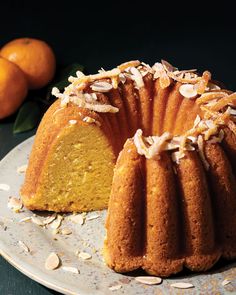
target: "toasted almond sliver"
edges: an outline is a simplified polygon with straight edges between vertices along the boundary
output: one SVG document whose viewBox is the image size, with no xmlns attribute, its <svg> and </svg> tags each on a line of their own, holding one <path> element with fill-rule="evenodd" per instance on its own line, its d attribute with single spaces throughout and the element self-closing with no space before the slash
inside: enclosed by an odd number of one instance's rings
<svg viewBox="0 0 236 295">
<path fill-rule="evenodd" d="M 58 268 L 59 264 L 60 264 L 60 260 L 57 254 L 53 252 L 47 257 L 47 258 L 45 262 L 45 268 L 48 270 L 53 270 L 57 268 Z"/>
<path fill-rule="evenodd" d="M 97 214 L 93 214 L 93 215 L 87 217 L 86 219 L 87 221 L 96 219 L 100 217 L 101 216 Z"/>
<path fill-rule="evenodd" d="M 181 289 L 185 289 L 194 288 L 194 285 L 190 284 L 192 283 L 180 282 L 176 282 L 178 283 L 174 283 L 170 285 L 171 287 Z"/>
<path fill-rule="evenodd" d="M 25 173 L 28 165 L 26 164 L 24 165 L 23 165 L 17 168 L 17 173 Z"/>
<path fill-rule="evenodd" d="M 52 215 L 47 217 L 43 220 L 43 224 L 46 225 L 47 225 L 53 222 L 57 217 L 57 213 L 56 213 L 52 214 Z"/>
<path fill-rule="evenodd" d="M 31 221 L 35 224 L 36 224 L 40 226 L 44 226 L 44 224 L 42 220 L 37 217 L 33 215 L 31 218 Z"/>
<path fill-rule="evenodd" d="M 109 288 L 110 291 L 115 291 L 121 289 L 122 285 L 115 285 L 110 287 Z"/>
<path fill-rule="evenodd" d="M 186 98 L 193 98 L 197 96 L 197 91 L 194 86 L 193 84 L 184 84 L 180 86 L 179 89 L 180 94 Z"/>
<path fill-rule="evenodd" d="M 69 228 L 64 228 L 61 230 L 61 234 L 65 235 L 69 235 L 73 233 L 72 232 Z"/>
<path fill-rule="evenodd" d="M 76 273 L 74 274 L 79 274 L 80 273 L 78 269 L 74 267 L 66 266 L 62 266 L 62 268 L 61 269 L 67 272 Z"/>
<path fill-rule="evenodd" d="M 231 283 L 231 281 L 227 279 L 223 280 L 222 284 L 221 282 L 222 286 L 225 286 Z"/>
<path fill-rule="evenodd" d="M 149 285 L 155 285 L 160 284 L 162 283 L 162 279 L 160 277 L 148 276 L 138 276 L 140 277 L 136 277 L 135 280 L 141 283 Z"/>
<path fill-rule="evenodd" d="M 10 198 L 9 196 L 8 204 L 8 208 L 15 210 L 20 210 L 23 206 L 23 205 L 20 199 L 11 196 Z"/>
<path fill-rule="evenodd" d="M 114 87 L 109 83 L 104 81 L 100 81 L 98 82 L 94 82 L 90 87 L 93 91 L 100 92 L 108 92 Z"/>
<path fill-rule="evenodd" d="M 50 225 L 51 228 L 54 229 L 58 229 L 61 225 L 63 218 L 61 215 L 57 215 L 57 217 Z"/>
<path fill-rule="evenodd" d="M 30 252 L 30 250 L 28 246 L 23 242 L 22 241 L 18 241 L 18 245 L 26 252 L 28 252 L 26 253 Z"/>
<path fill-rule="evenodd" d="M 19 220 L 19 223 L 26 222 L 30 221 L 31 219 L 32 218 L 28 216 L 28 217 L 23 218 Z"/>
<path fill-rule="evenodd" d="M 73 215 L 69 216 L 69 220 L 73 222 L 74 223 L 82 225 L 84 224 L 85 217 L 81 214 L 75 214 L 77 215 Z"/>
<path fill-rule="evenodd" d="M 69 124 L 74 125 L 77 123 L 77 120 L 69 120 Z"/>
<path fill-rule="evenodd" d="M 9 191 L 10 190 L 10 186 L 8 184 L 0 183 L 0 191 Z"/>
<path fill-rule="evenodd" d="M 92 258 L 92 256 L 88 253 L 84 252 L 80 252 L 78 255 L 78 257 L 84 260 L 87 260 Z"/>
</svg>

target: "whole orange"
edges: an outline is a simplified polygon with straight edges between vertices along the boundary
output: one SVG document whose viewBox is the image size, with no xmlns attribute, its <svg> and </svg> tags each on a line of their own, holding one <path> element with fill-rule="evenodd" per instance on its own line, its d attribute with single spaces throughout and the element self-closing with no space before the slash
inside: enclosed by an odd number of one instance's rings
<svg viewBox="0 0 236 295">
<path fill-rule="evenodd" d="M 27 81 L 24 74 L 18 66 L 7 60 L 1 57 L 0 58 L 0 120 L 14 113 L 18 108 L 24 100 L 27 94 L 28 88 Z"/>
<path fill-rule="evenodd" d="M 30 89 L 37 89 L 42 87 L 48 84 L 52 79 L 55 73 L 56 62 L 54 53 L 49 45 L 43 41 L 37 39 L 27 38 L 20 38 L 12 41 L 3 46 L 0 52 L 1 56 L 18 65 L 25 74 Z"/>
</svg>

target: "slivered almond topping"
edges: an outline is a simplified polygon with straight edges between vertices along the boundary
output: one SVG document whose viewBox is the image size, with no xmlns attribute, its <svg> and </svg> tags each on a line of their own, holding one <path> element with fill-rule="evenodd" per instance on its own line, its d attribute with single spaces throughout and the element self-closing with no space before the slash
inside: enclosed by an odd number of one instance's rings
<svg viewBox="0 0 236 295">
<path fill-rule="evenodd" d="M 96 219 L 100 217 L 100 215 L 96 214 L 95 214 L 88 216 L 86 219 L 87 221 Z"/>
<path fill-rule="evenodd" d="M 137 68 L 133 67 L 130 67 L 131 78 L 135 83 L 138 89 L 142 88 L 144 85 L 143 78 L 140 72 Z"/>
<path fill-rule="evenodd" d="M 44 226 L 45 225 L 43 221 L 37 217 L 33 215 L 31 218 L 31 221 L 35 224 L 40 226 Z"/>
<path fill-rule="evenodd" d="M 80 273 L 78 269 L 78 268 L 67 266 L 63 266 L 61 268 L 63 271 L 70 272 L 75 274 L 79 274 Z"/>
<path fill-rule="evenodd" d="M 214 111 L 218 111 L 225 107 L 226 106 L 230 104 L 232 104 L 236 106 L 236 93 L 233 93 L 233 94 L 226 96 L 222 98 L 214 105 L 209 108 Z"/>
<path fill-rule="evenodd" d="M 88 253 L 84 252 L 80 252 L 78 255 L 78 257 L 84 260 L 87 260 L 93 258 L 91 257 L 93 256 Z"/>
<path fill-rule="evenodd" d="M 180 289 L 185 289 L 194 288 L 194 285 L 190 283 L 182 282 L 176 282 L 178 283 L 174 283 L 169 286 Z"/>
<path fill-rule="evenodd" d="M 162 279 L 160 277 L 148 276 L 138 276 L 140 277 L 136 277 L 135 280 L 141 283 L 149 285 L 157 285 L 162 283 Z"/>
<path fill-rule="evenodd" d="M 23 165 L 17 168 L 17 173 L 25 173 L 28 165 L 26 164 L 24 165 Z"/>
<path fill-rule="evenodd" d="M 50 225 L 51 228 L 54 229 L 58 229 L 61 225 L 63 218 L 63 216 L 59 215 L 57 215 L 57 217 Z"/>
<path fill-rule="evenodd" d="M 113 87 L 110 83 L 103 81 L 98 81 L 100 82 L 94 82 L 91 86 L 90 84 L 90 88 L 94 91 L 99 92 L 109 92 Z"/>
<path fill-rule="evenodd" d="M 31 221 L 31 217 L 26 217 L 21 219 L 17 222 L 21 223 L 23 222 L 27 222 Z"/>
<path fill-rule="evenodd" d="M 182 84 L 179 88 L 179 90 L 180 94 L 186 98 L 193 98 L 197 96 L 197 94 L 198 94 L 196 89 L 193 84 Z"/>
<path fill-rule="evenodd" d="M 54 270 L 58 268 L 60 264 L 60 259 L 57 254 L 53 252 L 53 253 L 50 254 L 46 260 L 45 264 L 45 268 L 48 270 Z"/>
<path fill-rule="evenodd" d="M 10 190 L 10 186 L 8 184 L 0 183 L 0 191 L 9 191 Z"/>
<path fill-rule="evenodd" d="M 68 228 L 64 228 L 61 230 L 61 234 L 64 235 L 68 235 L 72 234 L 72 231 Z"/>
<path fill-rule="evenodd" d="M 224 280 L 223 280 L 221 284 L 223 285 L 221 286 L 225 286 L 231 283 L 231 281 L 227 279 L 226 279 Z"/>
<path fill-rule="evenodd" d="M 82 225 L 84 224 L 85 218 L 82 214 L 75 214 L 77 215 L 73 215 L 69 216 L 69 220 L 73 222 L 74 223 Z"/>
<path fill-rule="evenodd" d="M 26 252 L 28 252 L 26 253 L 30 252 L 30 250 L 28 246 L 23 242 L 22 241 L 18 241 L 18 245 Z"/>
<path fill-rule="evenodd" d="M 133 60 L 135 61 L 131 61 L 123 63 L 117 67 L 121 72 L 122 72 L 128 68 L 132 67 L 136 67 L 140 65 L 140 61 L 138 60 Z"/>
<path fill-rule="evenodd" d="M 178 164 L 180 163 L 180 159 L 184 158 L 184 154 L 182 152 L 178 151 L 174 152 L 171 154 L 172 161 Z"/>
<path fill-rule="evenodd" d="M 167 72 L 173 72 L 177 70 L 177 68 L 172 66 L 170 63 L 162 59 L 161 62 L 164 68 Z"/>
<path fill-rule="evenodd" d="M 53 222 L 57 217 L 57 213 L 56 213 L 52 214 L 52 215 L 47 217 L 43 220 L 43 224 L 46 225 L 47 225 Z"/>
</svg>

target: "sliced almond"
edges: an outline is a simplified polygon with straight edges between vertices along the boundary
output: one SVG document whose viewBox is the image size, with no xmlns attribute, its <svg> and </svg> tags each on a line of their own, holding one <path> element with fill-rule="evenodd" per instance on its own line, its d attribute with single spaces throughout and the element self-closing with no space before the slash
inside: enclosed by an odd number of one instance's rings
<svg viewBox="0 0 236 295">
<path fill-rule="evenodd" d="M 122 285 L 115 285 L 110 287 L 109 288 L 110 291 L 115 291 L 121 289 Z"/>
<path fill-rule="evenodd" d="M 75 214 L 77 215 L 73 215 L 69 216 L 69 220 L 73 222 L 74 223 L 82 225 L 84 224 L 85 217 L 81 214 Z"/>
<path fill-rule="evenodd" d="M 45 268 L 48 270 L 53 270 L 57 268 L 58 268 L 58 267 L 60 263 L 60 259 L 56 253 L 52 252 L 48 257 L 45 262 Z"/>
<path fill-rule="evenodd" d="M 8 184 L 0 183 L 0 191 L 9 191 L 10 190 L 10 186 Z"/>
<path fill-rule="evenodd" d="M 66 266 L 62 266 L 62 268 L 61 268 L 63 271 L 70 272 L 75 274 L 79 274 L 80 273 L 78 269 L 74 267 Z"/>
<path fill-rule="evenodd" d="M 149 285 L 155 285 L 160 284 L 162 283 L 162 279 L 160 277 L 148 276 L 138 276 L 140 277 L 136 277 L 135 280 L 141 283 Z"/>
<path fill-rule="evenodd" d="M 52 214 L 52 215 L 47 217 L 43 220 L 43 224 L 46 225 L 50 224 L 51 223 L 57 218 L 57 214 L 56 213 Z"/>
<path fill-rule="evenodd" d="M 20 218 L 19 223 L 26 222 L 30 221 L 31 219 L 31 217 L 26 217 L 21 219 Z"/>
<path fill-rule="evenodd" d="M 170 285 L 171 287 L 181 289 L 185 289 L 194 288 L 194 285 L 190 283 L 182 282 L 176 282 L 178 283 L 174 283 Z"/>
<path fill-rule="evenodd" d="M 80 252 L 78 255 L 78 257 L 84 260 L 87 260 L 92 258 L 92 255 L 88 253 L 84 252 Z"/>
<path fill-rule="evenodd" d="M 10 198 L 9 196 L 8 204 L 8 208 L 13 209 L 15 211 L 20 211 L 18 210 L 22 209 L 23 205 L 20 199 L 11 196 Z"/>
<path fill-rule="evenodd" d="M 100 81 L 98 82 L 94 82 L 90 87 L 93 91 L 100 92 L 108 92 L 114 87 L 109 83 L 104 81 Z"/>
<path fill-rule="evenodd" d="M 25 165 L 23 165 L 17 168 L 17 173 L 25 173 L 27 169 L 27 165 L 28 166 L 26 163 Z"/>
<path fill-rule="evenodd" d="M 61 230 L 61 234 L 65 235 L 69 235 L 73 233 L 72 232 L 69 228 L 64 228 Z"/>
<path fill-rule="evenodd" d="M 225 286 L 231 283 L 231 281 L 227 279 L 223 280 L 222 284 L 221 282 L 222 286 Z"/>
<path fill-rule="evenodd" d="M 196 97 L 198 93 L 193 84 L 182 84 L 179 88 L 179 90 L 180 94 L 186 98 L 192 98 Z"/>
<path fill-rule="evenodd" d="M 87 221 L 96 219 L 100 217 L 100 215 L 96 214 L 94 214 L 86 218 Z"/>
<path fill-rule="evenodd" d="M 30 252 L 30 250 L 28 246 L 23 242 L 22 241 L 18 241 L 18 245 L 26 252 L 28 252 L 26 253 Z"/>
<path fill-rule="evenodd" d="M 40 226 L 44 226 L 44 224 L 42 220 L 37 217 L 33 215 L 31 218 L 31 221 L 35 224 Z"/>
<path fill-rule="evenodd" d="M 61 215 L 57 215 L 57 217 L 50 225 L 51 228 L 54 229 L 58 229 L 61 225 L 63 218 Z"/>
</svg>

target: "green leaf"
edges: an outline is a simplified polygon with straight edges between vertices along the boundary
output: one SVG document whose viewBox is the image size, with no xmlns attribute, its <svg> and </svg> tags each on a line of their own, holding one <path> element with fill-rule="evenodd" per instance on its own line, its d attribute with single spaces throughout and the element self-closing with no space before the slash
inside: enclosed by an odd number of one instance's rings
<svg viewBox="0 0 236 295">
<path fill-rule="evenodd" d="M 36 127 L 40 119 L 41 112 L 38 104 L 36 101 L 26 101 L 20 108 L 15 121 L 13 128 L 13 133 L 15 134 L 27 131 L 32 129 Z"/>
</svg>

